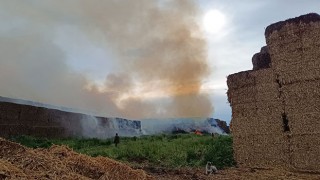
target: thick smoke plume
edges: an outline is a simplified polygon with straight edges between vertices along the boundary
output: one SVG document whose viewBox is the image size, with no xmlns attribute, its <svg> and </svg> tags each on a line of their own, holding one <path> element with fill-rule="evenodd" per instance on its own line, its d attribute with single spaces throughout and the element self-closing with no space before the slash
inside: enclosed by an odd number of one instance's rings
<svg viewBox="0 0 320 180">
<path fill-rule="evenodd" d="M 212 107 L 207 94 L 201 92 L 202 81 L 209 75 L 209 71 L 206 59 L 206 44 L 196 19 L 199 12 L 194 1 L 188 0 L 166 0 L 162 1 L 150 0 L 141 0 L 137 1 L 127 0 L 89 0 L 27 0 L 23 1 L 13 0 L 2 0 L 0 4 L 0 85 L 0 95 L 9 97 L 25 99 L 91 111 L 106 116 L 118 116 L 128 118 L 168 117 L 208 117 L 212 112 Z M 112 53 L 113 57 L 112 62 L 119 68 L 114 72 L 109 72 L 104 84 L 98 84 L 84 72 L 74 71 L 67 62 L 68 58 L 64 49 L 56 43 L 57 32 L 65 31 L 64 29 L 81 33 L 88 38 L 90 42 Z M 72 42 L 67 42 L 72 46 L 78 46 Z"/>
</svg>

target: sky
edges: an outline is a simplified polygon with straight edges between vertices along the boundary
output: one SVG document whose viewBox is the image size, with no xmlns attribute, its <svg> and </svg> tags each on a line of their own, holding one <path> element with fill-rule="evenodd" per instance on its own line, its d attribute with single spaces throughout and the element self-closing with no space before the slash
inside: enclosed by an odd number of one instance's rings
<svg viewBox="0 0 320 180">
<path fill-rule="evenodd" d="M 54 105 L 76 108 L 106 116 L 118 116 L 130 118 L 210 116 L 231 122 L 231 111 L 226 94 L 227 89 L 226 78 L 229 74 L 252 69 L 251 57 L 265 45 L 264 32 L 265 28 L 272 23 L 312 12 L 320 13 L 320 1 L 316 0 L 303 1 L 299 0 L 239 0 L 182 0 L 172 1 L 168 0 L 152 1 L 146 0 L 134 1 L 128 0 L 114 1 L 56 0 L 0 0 L 0 67 L 0 96 L 37 101 Z"/>
</svg>

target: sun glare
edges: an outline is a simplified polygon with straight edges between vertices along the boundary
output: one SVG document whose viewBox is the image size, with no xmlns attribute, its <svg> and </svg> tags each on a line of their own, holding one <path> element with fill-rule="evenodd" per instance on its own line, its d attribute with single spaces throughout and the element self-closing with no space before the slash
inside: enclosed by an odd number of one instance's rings
<svg viewBox="0 0 320 180">
<path fill-rule="evenodd" d="M 203 18 L 203 26 L 205 31 L 209 33 L 214 33 L 212 34 L 218 33 L 222 31 L 224 26 L 226 25 L 226 19 L 225 15 L 218 10 L 211 10 L 206 13 L 205 14 Z"/>
</svg>

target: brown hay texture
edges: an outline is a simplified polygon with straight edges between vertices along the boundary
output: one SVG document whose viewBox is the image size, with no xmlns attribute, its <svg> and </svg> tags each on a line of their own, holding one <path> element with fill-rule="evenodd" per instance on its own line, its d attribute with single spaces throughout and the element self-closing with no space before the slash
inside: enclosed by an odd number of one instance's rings
<svg viewBox="0 0 320 180">
<path fill-rule="evenodd" d="M 283 25 L 281 29 L 274 31 L 267 36 L 266 35 L 266 40 L 271 58 L 272 63 L 272 67 L 275 71 L 278 77 L 281 84 L 286 84 L 297 83 L 303 81 L 317 80 L 320 79 L 320 50 L 319 52 L 320 44 L 320 21 L 306 23 L 303 21 L 297 21 L 300 23 L 287 23 Z"/>
<path fill-rule="evenodd" d="M 294 170 L 320 173 L 320 103 L 320 16 L 316 14 L 308 14 L 302 16 L 270 25 L 265 31 L 267 47 L 253 57 L 253 66 L 254 71 L 247 71 L 234 74 L 229 76 L 227 83 L 229 88 L 228 93 L 228 97 L 232 110 L 231 130 L 234 137 L 234 150 L 236 160 L 240 166 L 247 167 L 263 167 L 270 168 L 279 167 Z M 263 53 L 269 53 L 271 64 L 270 68 L 262 69 L 258 66 L 257 62 L 259 59 L 258 54 Z"/>
<path fill-rule="evenodd" d="M 134 170 L 126 165 L 104 157 L 97 157 L 95 158 L 73 152 L 72 150 L 64 146 L 54 146 L 49 149 L 36 149 L 34 150 L 0 138 L 0 179 L 86 179 L 117 180 L 129 179 L 138 180 L 143 180 L 154 179 L 141 170 Z"/>
<path fill-rule="evenodd" d="M 235 158 L 239 166 L 262 168 L 269 167 L 270 165 L 284 167 L 289 161 L 289 157 L 285 152 L 289 151 L 289 147 L 285 144 L 286 139 L 283 133 L 282 112 L 283 114 L 282 102 L 280 98 L 279 85 L 278 85 L 272 69 L 270 68 L 253 71 L 247 71 L 231 75 L 228 78 L 228 86 L 229 84 L 228 96 L 232 109 L 232 123 L 231 130 L 234 137 L 233 142 L 234 142 Z"/>
</svg>

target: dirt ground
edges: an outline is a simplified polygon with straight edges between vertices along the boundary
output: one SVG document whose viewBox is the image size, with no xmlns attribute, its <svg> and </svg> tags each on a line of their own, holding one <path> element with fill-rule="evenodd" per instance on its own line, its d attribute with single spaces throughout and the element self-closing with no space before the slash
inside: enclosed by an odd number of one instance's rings
<svg viewBox="0 0 320 180">
<path fill-rule="evenodd" d="M 305 173 L 297 172 L 291 172 L 279 170 L 259 169 L 230 168 L 223 170 L 218 171 L 216 174 L 206 175 L 204 169 L 186 168 L 174 170 L 159 168 L 143 168 L 148 174 L 154 177 L 159 180 L 255 180 L 259 179 L 266 180 L 271 180 L 275 179 L 280 180 L 320 180 L 320 174 Z"/>
</svg>

